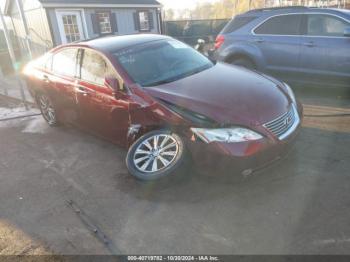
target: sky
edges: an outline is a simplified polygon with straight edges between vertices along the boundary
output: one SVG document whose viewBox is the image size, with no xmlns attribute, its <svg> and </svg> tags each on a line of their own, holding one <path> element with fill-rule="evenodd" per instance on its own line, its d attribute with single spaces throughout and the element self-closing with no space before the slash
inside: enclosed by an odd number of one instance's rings
<svg viewBox="0 0 350 262">
<path fill-rule="evenodd" d="M 211 2 L 211 3 L 216 1 L 218 0 L 157 0 L 163 4 L 165 9 L 171 8 L 174 9 L 179 9 L 192 8 L 196 6 L 196 3 L 203 2 Z"/>
</svg>

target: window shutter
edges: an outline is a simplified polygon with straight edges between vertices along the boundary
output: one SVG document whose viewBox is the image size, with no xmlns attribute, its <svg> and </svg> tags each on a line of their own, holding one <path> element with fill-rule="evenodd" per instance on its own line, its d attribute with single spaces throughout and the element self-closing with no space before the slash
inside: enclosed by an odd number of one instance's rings
<svg viewBox="0 0 350 262">
<path fill-rule="evenodd" d="M 135 30 L 138 31 L 140 30 L 140 25 L 139 14 L 140 13 L 136 12 L 133 14 L 134 20 L 134 22 Z"/>
<path fill-rule="evenodd" d="M 153 12 L 148 12 L 149 22 L 150 30 L 154 29 L 154 21 Z"/>
<path fill-rule="evenodd" d="M 110 21 L 112 29 L 112 32 L 116 33 L 117 31 L 118 33 L 118 27 L 116 14 L 113 11 L 110 16 Z"/>
<path fill-rule="evenodd" d="M 93 32 L 94 34 L 98 34 L 99 36 L 100 32 L 100 28 L 97 16 L 97 14 L 93 13 L 95 14 L 91 14 L 91 20 L 93 28 Z"/>
</svg>

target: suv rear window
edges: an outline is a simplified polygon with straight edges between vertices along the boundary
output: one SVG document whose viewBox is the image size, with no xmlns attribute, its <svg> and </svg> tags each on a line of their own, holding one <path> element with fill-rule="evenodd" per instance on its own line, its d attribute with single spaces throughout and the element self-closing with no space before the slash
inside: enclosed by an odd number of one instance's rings
<svg viewBox="0 0 350 262">
<path fill-rule="evenodd" d="M 271 18 L 266 21 L 261 25 L 254 30 L 254 33 L 257 34 L 280 35 L 299 35 L 300 33 L 300 28 L 302 15 L 280 15 Z"/>
<path fill-rule="evenodd" d="M 252 21 L 257 17 L 254 16 L 237 16 L 227 24 L 223 30 L 222 33 L 223 34 L 231 33 L 241 28 L 246 25 Z"/>
</svg>

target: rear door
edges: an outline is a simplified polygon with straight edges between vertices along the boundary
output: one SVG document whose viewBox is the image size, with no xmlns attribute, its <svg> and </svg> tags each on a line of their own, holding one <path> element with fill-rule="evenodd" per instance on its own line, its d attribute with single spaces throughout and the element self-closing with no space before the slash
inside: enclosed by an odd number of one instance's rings
<svg viewBox="0 0 350 262">
<path fill-rule="evenodd" d="M 302 77 L 305 82 L 326 84 L 331 85 L 341 85 L 350 86 L 350 37 L 344 37 L 344 30 L 350 27 L 350 23 L 342 18 L 334 15 L 326 14 L 306 14 L 303 22 L 304 34 L 301 39 L 302 44 L 300 65 L 303 73 Z"/>
<path fill-rule="evenodd" d="M 78 117 L 77 112 L 77 106 L 75 96 L 75 92 L 77 68 L 77 60 L 78 48 L 66 48 L 61 50 L 60 50 L 53 55 L 52 68 L 53 73 L 50 77 L 51 93 L 51 97 L 55 104 L 57 108 L 59 116 L 63 121 L 68 122 L 73 122 L 77 121 Z"/>
<path fill-rule="evenodd" d="M 285 14 L 271 17 L 259 25 L 252 31 L 254 36 L 252 40 L 255 46 L 259 48 L 266 64 L 265 67 L 267 73 L 278 76 L 286 80 L 293 79 L 298 76 L 300 72 L 299 68 L 301 21 L 302 14 Z"/>
<path fill-rule="evenodd" d="M 122 81 L 112 65 L 106 57 L 99 52 L 89 49 L 81 49 L 81 60 L 80 79 L 76 88 L 76 95 L 82 122 L 88 129 L 102 136 L 112 140 L 122 145 L 126 145 L 126 137 L 129 124 L 129 102 L 127 93 L 125 93 L 125 99 L 116 99 L 115 92 L 127 92 L 124 90 L 113 90 L 106 82 L 106 78 L 114 78 L 118 80 L 122 88 L 123 86 Z"/>
</svg>

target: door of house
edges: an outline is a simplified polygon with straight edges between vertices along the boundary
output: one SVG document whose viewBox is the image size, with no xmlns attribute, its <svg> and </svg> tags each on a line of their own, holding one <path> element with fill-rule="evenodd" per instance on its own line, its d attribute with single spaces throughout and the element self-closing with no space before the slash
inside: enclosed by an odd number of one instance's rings
<svg viewBox="0 0 350 262">
<path fill-rule="evenodd" d="M 82 21 L 81 12 L 79 11 L 57 11 L 57 17 L 58 23 L 61 39 L 63 44 L 65 44 L 81 40 L 84 40 L 85 38 Z"/>
</svg>

